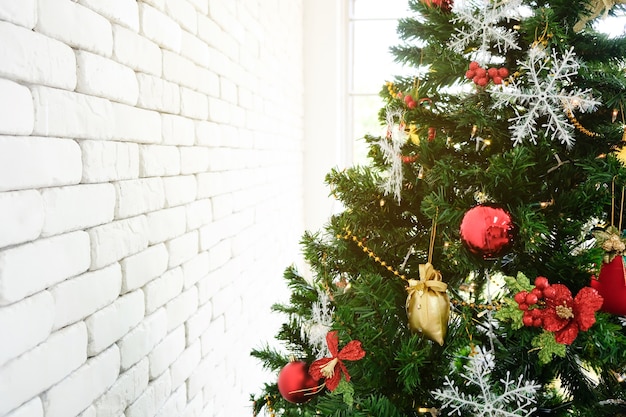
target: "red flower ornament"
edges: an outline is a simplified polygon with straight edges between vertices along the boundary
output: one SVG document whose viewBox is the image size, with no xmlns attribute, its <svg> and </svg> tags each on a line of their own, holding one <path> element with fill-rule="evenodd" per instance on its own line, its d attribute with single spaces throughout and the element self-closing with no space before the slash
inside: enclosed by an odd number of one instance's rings
<svg viewBox="0 0 626 417">
<path fill-rule="evenodd" d="M 332 357 L 327 357 L 314 361 L 309 368 L 309 374 L 315 379 L 325 378 L 326 387 L 331 391 L 335 390 L 340 382 L 342 373 L 345 375 L 346 381 L 350 381 L 350 376 L 342 360 L 358 360 L 364 357 L 366 352 L 361 348 L 361 342 L 355 340 L 351 341 L 339 351 L 338 348 L 338 338 L 337 331 L 332 331 L 327 334 L 326 339 L 329 351 Z"/>
<path fill-rule="evenodd" d="M 579 331 L 587 331 L 595 322 L 595 313 L 602 305 L 603 299 L 596 290 L 590 287 L 585 287 L 580 290 L 577 295 L 573 299 L 571 292 L 565 285 L 559 284 L 554 284 L 549 286 L 555 290 L 545 294 L 546 306 L 542 313 L 542 323 L 544 330 L 555 332 L 555 339 L 558 343 L 570 345 L 576 338 Z"/>
</svg>

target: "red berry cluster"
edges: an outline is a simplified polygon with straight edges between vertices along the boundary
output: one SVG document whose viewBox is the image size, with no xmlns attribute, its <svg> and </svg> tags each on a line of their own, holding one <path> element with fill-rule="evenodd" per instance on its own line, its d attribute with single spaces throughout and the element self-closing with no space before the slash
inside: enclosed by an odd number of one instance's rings
<svg viewBox="0 0 626 417">
<path fill-rule="evenodd" d="M 535 287 L 530 292 L 526 291 L 522 291 L 516 294 L 514 298 L 518 305 L 519 309 L 523 311 L 523 325 L 530 327 L 541 327 L 543 310 L 540 301 L 545 298 L 549 299 L 555 297 L 555 289 L 551 287 L 547 278 L 540 276 L 535 279 Z"/>
<path fill-rule="evenodd" d="M 412 109 L 416 107 L 417 104 L 414 98 L 409 94 L 408 94 L 404 96 L 404 101 L 408 108 Z"/>
<path fill-rule="evenodd" d="M 509 77 L 509 70 L 504 67 L 497 68 L 493 67 L 489 68 L 484 68 L 480 67 L 479 62 L 473 61 L 469 64 L 469 68 L 465 75 L 467 79 L 473 80 L 475 84 L 483 87 L 487 85 L 490 79 L 493 80 L 494 84 L 501 84 L 504 78 Z"/>
</svg>

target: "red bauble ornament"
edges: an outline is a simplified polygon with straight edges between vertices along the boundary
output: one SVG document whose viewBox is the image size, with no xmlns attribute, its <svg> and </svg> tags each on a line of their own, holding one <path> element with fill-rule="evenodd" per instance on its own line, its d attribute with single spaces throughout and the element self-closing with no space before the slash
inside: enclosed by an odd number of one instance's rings
<svg viewBox="0 0 626 417">
<path fill-rule="evenodd" d="M 470 209 L 464 216 L 460 226 L 460 233 L 461 239 L 467 248 L 473 253 L 487 259 L 498 257 L 508 250 L 513 242 L 514 232 L 515 228 L 509 213 L 502 208 L 486 205 L 479 205 Z"/>
<path fill-rule="evenodd" d="M 592 279 L 590 285 L 593 288 L 602 296 L 604 301 L 600 310 L 617 315 L 626 315 L 626 273 L 623 256 L 616 256 L 611 262 L 602 265 L 598 279 Z"/>
<path fill-rule="evenodd" d="M 322 390 L 323 385 L 320 386 L 319 381 L 310 376 L 309 371 L 309 366 L 303 361 L 292 361 L 283 367 L 278 376 L 278 388 L 280 393 L 284 399 L 292 403 L 303 403 L 308 401 L 316 394 Z"/>
<path fill-rule="evenodd" d="M 453 4 L 453 0 L 420 0 L 429 7 L 437 7 L 441 9 L 446 12 L 447 12 L 451 11 Z"/>
</svg>

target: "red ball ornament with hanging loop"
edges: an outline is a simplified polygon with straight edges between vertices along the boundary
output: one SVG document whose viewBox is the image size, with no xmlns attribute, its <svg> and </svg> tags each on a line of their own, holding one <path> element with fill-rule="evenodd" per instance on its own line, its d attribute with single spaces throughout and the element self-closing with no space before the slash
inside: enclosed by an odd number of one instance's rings
<svg viewBox="0 0 626 417">
<path fill-rule="evenodd" d="M 318 383 L 320 382 L 309 375 L 309 365 L 303 361 L 292 360 L 282 368 L 279 374 L 277 383 L 279 391 L 284 399 L 292 403 L 300 404 L 308 401 L 322 390 L 325 385 Z"/>
<path fill-rule="evenodd" d="M 494 259 L 506 253 L 510 248 L 513 242 L 515 233 L 515 227 L 511 216 L 507 211 L 500 207 L 484 204 L 473 207 L 465 213 L 460 226 L 460 236 L 463 243 L 470 252 L 481 257 L 486 260 L 490 259 Z"/>
<path fill-rule="evenodd" d="M 603 298 L 603 303 L 600 310 L 606 312 L 616 315 L 626 315 L 626 270 L 623 256 L 616 256 L 611 262 L 602 264 L 598 278 L 592 278 L 590 284 L 592 288 L 596 289 Z"/>
</svg>

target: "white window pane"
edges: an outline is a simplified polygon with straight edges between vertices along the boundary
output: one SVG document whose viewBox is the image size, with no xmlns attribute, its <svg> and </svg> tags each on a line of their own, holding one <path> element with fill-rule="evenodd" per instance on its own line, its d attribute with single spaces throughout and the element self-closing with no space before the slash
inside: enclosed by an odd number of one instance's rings
<svg viewBox="0 0 626 417">
<path fill-rule="evenodd" d="M 378 112 L 384 105 L 382 99 L 376 95 L 368 95 L 366 96 L 352 96 L 352 104 L 353 124 L 352 128 L 354 140 L 353 147 L 353 162 L 356 164 L 366 164 L 367 158 L 368 147 L 363 137 L 367 134 L 374 136 L 384 135 L 384 126 L 378 121 Z"/>
<path fill-rule="evenodd" d="M 389 51 L 390 46 L 400 44 L 396 33 L 397 21 L 393 20 L 383 21 L 353 21 L 353 48 L 353 70 L 352 93 L 366 93 L 377 94 L 386 80 L 390 80 L 396 75 L 400 75 L 408 72 L 399 64 L 394 62 L 394 58 Z"/>
<path fill-rule="evenodd" d="M 408 4 L 407 0 L 353 0 L 353 18 L 361 19 L 366 18 L 374 19 L 385 18 L 390 18 L 397 19 L 407 15 L 408 11 Z"/>
</svg>

